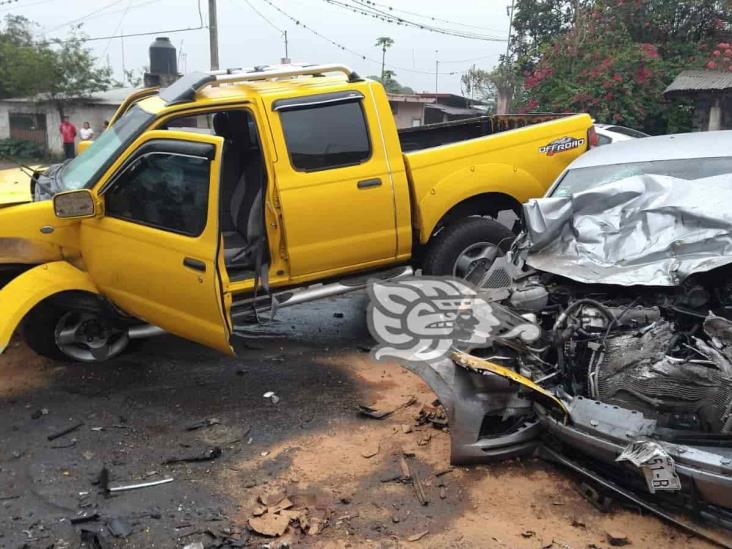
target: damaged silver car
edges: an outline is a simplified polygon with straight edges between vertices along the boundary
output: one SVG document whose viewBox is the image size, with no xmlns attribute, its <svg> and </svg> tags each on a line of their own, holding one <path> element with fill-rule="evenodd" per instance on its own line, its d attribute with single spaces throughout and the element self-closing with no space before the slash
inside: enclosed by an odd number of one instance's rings
<svg viewBox="0 0 732 549">
<path fill-rule="evenodd" d="M 732 131 L 649 138 L 592 150 L 571 164 L 546 197 L 524 205 L 525 229 L 506 256 L 500 258 L 474 283 L 499 318 L 520 317 L 529 329 L 504 330 L 485 345 L 434 362 L 407 364 L 431 386 L 449 414 L 453 463 L 480 462 L 536 453 L 570 467 L 660 515 L 677 509 L 728 528 L 732 527 L 732 208 Z"/>
</svg>

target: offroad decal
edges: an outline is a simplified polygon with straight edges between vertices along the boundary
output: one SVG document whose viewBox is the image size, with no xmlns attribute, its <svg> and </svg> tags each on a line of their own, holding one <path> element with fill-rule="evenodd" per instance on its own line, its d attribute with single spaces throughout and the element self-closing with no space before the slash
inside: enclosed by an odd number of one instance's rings
<svg viewBox="0 0 732 549">
<path fill-rule="evenodd" d="M 580 147 L 585 143 L 585 139 L 567 136 L 555 140 L 539 148 L 539 152 L 548 156 L 552 156 L 556 153 L 562 152 Z"/>
</svg>

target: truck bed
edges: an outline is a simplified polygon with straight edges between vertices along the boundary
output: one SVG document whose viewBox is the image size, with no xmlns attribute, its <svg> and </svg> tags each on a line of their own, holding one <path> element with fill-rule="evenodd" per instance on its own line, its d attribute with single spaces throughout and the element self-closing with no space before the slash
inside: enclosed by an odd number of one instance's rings
<svg viewBox="0 0 732 549">
<path fill-rule="evenodd" d="M 520 115 L 516 114 L 484 116 L 480 117 L 402 129 L 398 130 L 402 151 L 407 152 L 425 149 L 481 137 L 569 116 L 568 114 L 542 113 Z"/>
<path fill-rule="evenodd" d="M 531 198 L 542 196 L 561 171 L 575 158 L 587 150 L 588 131 L 592 126 L 592 120 L 588 114 L 532 114 L 489 116 L 401 130 L 399 136 L 403 149 L 404 163 L 411 186 L 414 209 L 413 215 L 414 223 L 419 231 L 420 242 L 427 242 L 440 217 L 445 214 L 442 206 L 446 203 L 457 204 L 465 199 L 479 195 L 491 195 L 485 200 L 511 201 L 515 206 Z"/>
</svg>

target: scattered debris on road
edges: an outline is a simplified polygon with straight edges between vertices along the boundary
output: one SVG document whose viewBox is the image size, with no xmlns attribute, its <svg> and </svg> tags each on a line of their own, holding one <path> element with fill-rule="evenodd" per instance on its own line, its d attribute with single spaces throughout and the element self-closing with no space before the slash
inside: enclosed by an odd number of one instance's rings
<svg viewBox="0 0 732 549">
<path fill-rule="evenodd" d="M 168 458 L 162 462 L 163 465 L 167 465 L 179 463 L 190 463 L 210 461 L 217 459 L 222 455 L 222 449 L 217 446 L 207 449 L 202 453 L 194 455 Z"/>
<path fill-rule="evenodd" d="M 84 422 L 80 422 L 73 425 L 56 433 L 47 436 L 47 441 L 52 441 L 71 433 L 75 431 L 84 425 Z"/>
</svg>

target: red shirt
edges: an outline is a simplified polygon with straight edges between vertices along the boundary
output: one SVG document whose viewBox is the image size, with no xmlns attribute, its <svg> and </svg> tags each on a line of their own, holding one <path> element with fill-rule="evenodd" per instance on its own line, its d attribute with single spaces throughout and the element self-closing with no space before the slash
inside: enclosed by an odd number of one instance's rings
<svg viewBox="0 0 732 549">
<path fill-rule="evenodd" d="M 60 126 L 59 125 L 59 130 L 62 136 L 63 143 L 73 143 L 77 132 L 75 127 L 72 123 L 68 122 L 62 122 Z"/>
</svg>

